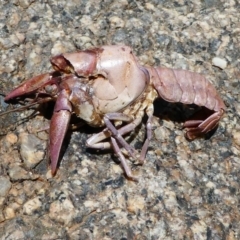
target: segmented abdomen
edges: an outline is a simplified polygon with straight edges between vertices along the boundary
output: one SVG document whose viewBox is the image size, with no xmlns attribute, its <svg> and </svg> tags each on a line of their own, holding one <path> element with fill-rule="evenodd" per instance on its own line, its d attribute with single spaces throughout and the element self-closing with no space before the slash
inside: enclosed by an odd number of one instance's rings
<svg viewBox="0 0 240 240">
<path fill-rule="evenodd" d="M 203 106 L 209 109 L 214 111 L 218 111 L 226 108 L 224 103 L 217 92 L 215 88 L 203 75 L 186 70 L 172 69 L 161 67 L 151 68 L 147 68 L 150 74 L 151 81 L 154 87 L 157 91 L 160 97 L 167 101 L 172 102 L 181 102 L 185 104 L 195 104 L 199 106 Z"/>
</svg>

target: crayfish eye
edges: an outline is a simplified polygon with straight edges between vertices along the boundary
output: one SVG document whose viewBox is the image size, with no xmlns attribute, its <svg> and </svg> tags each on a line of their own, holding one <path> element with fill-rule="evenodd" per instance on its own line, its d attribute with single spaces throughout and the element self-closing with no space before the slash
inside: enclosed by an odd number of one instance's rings
<svg viewBox="0 0 240 240">
<path fill-rule="evenodd" d="M 50 61 L 54 69 L 54 70 L 58 71 L 62 71 L 66 73 L 70 73 L 74 72 L 74 70 L 72 66 L 66 58 L 63 57 L 65 56 L 59 55 L 54 57 L 50 60 Z"/>
</svg>

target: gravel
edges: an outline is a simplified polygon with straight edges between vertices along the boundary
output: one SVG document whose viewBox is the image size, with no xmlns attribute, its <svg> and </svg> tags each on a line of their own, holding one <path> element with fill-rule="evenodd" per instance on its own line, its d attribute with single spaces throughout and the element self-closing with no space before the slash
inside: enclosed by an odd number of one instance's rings
<svg viewBox="0 0 240 240">
<path fill-rule="evenodd" d="M 63 146 L 63 152 L 59 168 L 55 177 L 51 176 L 48 166 L 47 142 L 48 138 L 47 130 L 52 110 L 51 104 L 44 104 L 39 108 L 10 113 L 0 117 L 0 239 L 173 239 L 239 239 L 240 233 L 239 195 L 240 149 L 240 92 L 240 3 L 235 0 L 174 1 L 170 0 L 132 1 L 125 0 L 117 1 L 94 1 L 56 1 L 12 0 L 0 2 L 0 113 L 19 107 L 19 104 L 9 105 L 4 102 L 4 95 L 24 80 L 41 73 L 52 71 L 49 60 L 52 55 L 109 44 L 125 44 L 130 45 L 142 64 L 181 68 L 205 74 L 216 87 L 228 108 L 214 135 L 190 142 L 185 139 L 181 124 L 188 113 L 183 105 L 156 101 L 153 136 L 145 163 L 142 167 L 135 163 L 129 162 L 135 175 L 139 176 L 140 181 L 136 183 L 126 179 L 118 162 L 111 152 L 92 151 L 85 147 L 86 139 L 100 130 L 85 126 L 75 131 L 69 131 Z M 132 145 L 140 150 L 145 134 L 144 123 L 132 139 Z"/>
</svg>

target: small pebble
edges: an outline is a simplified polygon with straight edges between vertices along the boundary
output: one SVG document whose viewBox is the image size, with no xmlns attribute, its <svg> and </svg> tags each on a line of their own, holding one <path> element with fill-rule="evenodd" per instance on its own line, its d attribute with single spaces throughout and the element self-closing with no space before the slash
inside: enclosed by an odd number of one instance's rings
<svg viewBox="0 0 240 240">
<path fill-rule="evenodd" d="M 13 164 L 10 164 L 9 170 L 8 174 L 9 174 L 11 180 L 14 181 L 28 179 L 30 178 L 27 171 L 22 168 L 21 167 L 16 165 L 17 166 L 13 166 Z"/>
<path fill-rule="evenodd" d="M 43 150 L 44 142 L 42 141 L 34 135 L 33 134 L 21 133 L 19 137 L 20 143 L 20 153 L 25 165 L 29 168 L 34 168 L 39 162 L 43 160 L 45 154 Z"/>
<path fill-rule="evenodd" d="M 227 66 L 227 61 L 225 59 L 217 57 L 215 57 L 212 59 L 212 63 L 213 65 L 222 69 L 225 69 Z"/>
<path fill-rule="evenodd" d="M 114 16 L 110 18 L 110 22 L 112 27 L 117 28 L 121 28 L 125 26 L 123 25 L 125 25 L 123 20 L 120 18 L 116 16 Z"/>
<path fill-rule="evenodd" d="M 18 3 L 22 8 L 26 8 L 33 2 L 26 0 L 19 0 Z"/>
<path fill-rule="evenodd" d="M 4 69 L 5 72 L 10 73 L 15 71 L 17 67 L 17 64 L 15 60 L 13 59 L 9 59 L 5 68 Z"/>
<path fill-rule="evenodd" d="M 5 220 L 5 218 L 3 212 L 0 212 L 0 223 L 4 222 Z"/>
<path fill-rule="evenodd" d="M 34 50 L 29 54 L 29 61 L 28 59 L 29 63 L 29 66 L 34 67 L 35 67 L 35 66 L 40 64 L 42 59 L 41 58 L 39 53 Z"/>
<path fill-rule="evenodd" d="M 150 10 L 154 10 L 155 6 L 154 5 L 150 3 L 146 3 L 145 5 L 146 9 Z"/>
<path fill-rule="evenodd" d="M 57 55 L 62 53 L 67 52 L 67 50 L 63 44 L 61 43 L 63 42 L 57 41 L 54 45 L 52 49 L 51 50 L 51 54 L 53 55 Z"/>
<path fill-rule="evenodd" d="M 8 135 L 7 133 L 6 140 L 6 141 L 10 143 L 11 145 L 15 144 L 18 140 L 17 134 L 16 136 L 14 133 L 9 133 Z"/>
<path fill-rule="evenodd" d="M 41 207 L 42 205 L 42 204 L 38 197 L 37 197 L 33 199 L 31 199 L 24 204 L 23 208 L 23 212 L 28 215 L 33 215 L 35 211 Z"/>
<path fill-rule="evenodd" d="M 238 113 L 239 117 L 240 115 L 240 96 L 239 94 L 239 98 L 238 102 L 235 102 L 233 103 L 237 113 Z M 239 75 L 240 77 L 240 73 L 239 71 Z"/>
<path fill-rule="evenodd" d="M 2 238 L 3 239 L 26 239 L 24 231 L 23 232 L 22 228 L 19 229 L 13 225 L 10 232 L 8 229 L 9 233 L 8 231 L 7 236 L 5 235 L 4 237 L 6 236 L 6 238 Z"/>
<path fill-rule="evenodd" d="M 44 240 L 54 239 L 58 239 L 58 235 L 54 232 L 50 232 L 43 234 L 43 235 L 41 239 Z"/>
<path fill-rule="evenodd" d="M 0 209 L 4 204 L 5 198 L 4 197 L 0 197 Z"/>
<path fill-rule="evenodd" d="M 49 169 L 46 173 L 45 175 L 46 179 L 50 179 L 53 178 L 52 171 L 51 173 L 51 169 Z"/>
<path fill-rule="evenodd" d="M 11 183 L 8 177 L 2 176 L 0 176 L 0 197 L 6 197 L 6 196 L 11 188 Z"/>
<path fill-rule="evenodd" d="M 16 35 L 17 39 L 18 37 L 19 43 L 22 43 L 25 39 L 25 35 L 19 32 L 17 32 Z"/>
<path fill-rule="evenodd" d="M 236 144 L 239 149 L 240 147 L 240 132 L 233 132 L 233 139 Z"/>
<path fill-rule="evenodd" d="M 161 127 L 157 127 L 154 131 L 155 138 L 158 140 L 164 141 L 164 140 L 169 138 L 170 134 L 170 131 L 165 127 L 159 126 Z"/>
<path fill-rule="evenodd" d="M 166 189 L 164 193 L 164 205 L 168 211 L 173 212 L 174 212 L 176 208 L 178 205 L 176 197 L 176 193 L 175 195 L 174 191 L 171 191 Z"/>
<path fill-rule="evenodd" d="M 6 207 L 4 210 L 4 215 L 5 219 L 11 219 L 15 217 L 15 213 L 14 209 L 10 208 L 11 207 Z"/>
<path fill-rule="evenodd" d="M 196 221 L 192 224 L 190 228 L 191 228 L 194 238 L 194 239 L 198 239 L 201 240 L 206 239 L 207 226 L 205 222 L 200 220 L 201 221 Z"/>
<path fill-rule="evenodd" d="M 165 127 L 172 131 L 175 129 L 175 125 L 174 122 L 167 120 L 163 120 L 163 123 L 164 127 Z"/>
<path fill-rule="evenodd" d="M 94 46 L 93 39 L 91 39 L 91 38 L 87 36 L 83 36 L 79 34 L 76 34 L 74 37 L 74 39 L 75 45 L 76 43 L 78 47 L 82 49 L 86 49 L 91 48 Z"/>
<path fill-rule="evenodd" d="M 144 209 L 145 205 L 145 201 L 143 197 L 138 196 L 137 198 L 130 198 L 128 201 L 127 206 L 127 210 L 132 213 L 137 213 L 139 211 Z"/>
<path fill-rule="evenodd" d="M 76 213 L 77 213 L 72 203 L 69 199 L 65 199 L 65 200 L 61 202 L 59 201 L 55 201 L 51 203 L 49 211 L 49 217 L 55 221 L 58 222 L 62 223 L 66 225 L 70 223 L 73 219 L 74 218 Z"/>
</svg>

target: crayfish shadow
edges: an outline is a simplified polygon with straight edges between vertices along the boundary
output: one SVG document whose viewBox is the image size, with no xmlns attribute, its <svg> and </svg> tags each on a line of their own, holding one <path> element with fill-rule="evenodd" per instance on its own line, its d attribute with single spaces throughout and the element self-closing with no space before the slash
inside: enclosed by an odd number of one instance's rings
<svg viewBox="0 0 240 240">
<path fill-rule="evenodd" d="M 159 98 L 154 101 L 154 116 L 158 117 L 160 120 L 162 119 L 179 123 L 180 124 L 191 118 L 195 113 L 199 112 L 203 108 L 192 104 L 187 105 L 180 103 L 174 103 L 168 102 L 160 98 Z M 83 121 L 74 114 L 71 117 L 70 125 L 74 126 L 78 126 L 73 129 L 69 128 L 65 137 L 61 150 L 60 157 L 61 160 L 63 156 L 68 148 L 69 145 L 72 138 L 72 133 L 75 132 L 79 132 L 79 133 L 74 141 L 77 141 L 79 144 L 84 143 L 84 146 L 88 137 L 94 134 L 101 132 L 105 128 L 103 127 L 95 128 L 90 126 Z M 52 116 L 55 103 L 54 101 L 49 101 L 51 102 L 43 103 L 37 108 L 41 115 L 50 120 Z M 113 154 L 113 149 L 95 149 L 85 146 L 83 151 L 89 154 L 105 155 L 106 154 Z M 132 141 L 137 135 L 141 128 L 141 123 L 133 132 L 128 135 L 128 142 L 132 142 Z M 209 139 L 215 133 L 216 129 L 211 130 L 205 137 L 205 139 Z M 142 121 L 145 126 L 147 120 L 146 114 Z M 134 147 L 140 147 L 141 143 L 136 142 Z M 117 162 L 118 162 L 117 158 L 112 157 Z"/>
<path fill-rule="evenodd" d="M 193 118 L 194 120 L 197 115 L 197 119 L 202 120 L 203 120 L 210 116 L 214 111 L 208 109 L 204 107 L 198 106 L 194 104 L 173 103 L 165 101 L 164 99 L 159 98 L 154 101 L 154 116 L 159 117 L 157 118 L 175 122 L 179 124 L 183 124 L 184 122 Z M 199 137 L 203 138 L 206 140 L 210 139 L 217 129 L 217 127 L 216 127 L 204 135 Z"/>
<path fill-rule="evenodd" d="M 154 116 L 161 118 L 159 119 L 169 120 L 175 122 L 182 123 L 189 119 L 192 116 L 202 108 L 193 104 L 188 105 L 181 103 L 176 103 L 168 102 L 163 99 L 159 98 L 154 101 Z"/>
<path fill-rule="evenodd" d="M 154 116 L 158 117 L 158 118 L 172 121 L 180 123 L 182 123 L 189 119 L 189 118 L 201 109 L 201 107 L 199 107 L 193 104 L 189 105 L 187 105 L 180 103 L 174 103 L 168 102 L 160 98 L 159 98 L 154 101 Z M 74 126 L 81 126 L 75 128 L 77 129 L 70 132 L 75 131 L 80 131 L 81 133 L 90 134 L 94 134 L 99 132 L 103 130 L 105 128 L 98 128 L 92 127 L 88 125 L 74 114 L 72 114 L 70 124 Z M 51 102 L 42 103 L 38 108 L 38 110 L 43 117 L 49 120 L 52 118 L 55 102 L 53 101 L 49 101 Z M 143 121 L 144 125 L 145 124 L 147 120 L 147 116 L 144 116 Z"/>
</svg>

